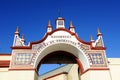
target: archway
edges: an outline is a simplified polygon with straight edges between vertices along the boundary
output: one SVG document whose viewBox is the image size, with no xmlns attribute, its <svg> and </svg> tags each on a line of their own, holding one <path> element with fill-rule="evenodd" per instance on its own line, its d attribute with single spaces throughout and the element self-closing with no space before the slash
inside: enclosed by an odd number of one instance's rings
<svg viewBox="0 0 120 80">
<path fill-rule="evenodd" d="M 57 51 L 53 52 L 44 57 L 39 64 L 37 68 L 37 71 L 40 70 L 41 65 L 42 66 L 46 65 L 46 64 L 50 66 L 48 67 L 52 66 L 62 67 L 64 65 L 65 66 L 67 64 L 77 64 L 76 57 L 70 53 L 63 51 Z M 45 67 L 46 67 L 47 66 L 45 66 Z M 56 68 L 57 67 L 55 67 L 55 68 Z M 39 69 L 38 70 L 38 68 L 39 68 Z M 53 67 L 53 69 L 54 69 L 54 68 Z M 49 70 L 48 69 L 48 71 L 49 71 Z M 40 71 L 40 72 L 41 72 L 42 71 Z M 46 72 L 47 72 L 47 71 L 46 70 Z M 39 75 L 40 75 L 40 74 L 39 73 Z"/>
<path fill-rule="evenodd" d="M 87 58 L 84 52 L 76 47 L 76 46 L 70 44 L 60 43 L 56 43 L 58 44 L 54 44 L 46 46 L 43 50 L 39 51 L 38 56 L 36 58 L 34 66 L 38 71 L 39 66 L 43 63 L 55 63 L 61 64 L 59 63 L 77 63 L 80 69 L 80 73 L 83 73 L 85 69 L 86 70 L 88 67 L 89 69 L 89 63 Z M 64 55 L 66 59 L 65 60 L 64 62 L 61 58 L 58 58 L 59 57 L 55 55 L 58 54 L 60 55 L 58 56 L 63 56 Z M 55 61 L 55 62 L 54 61 L 55 58 L 54 57 L 55 57 L 57 58 L 55 59 L 60 59 Z M 53 59 L 52 61 L 50 58 L 52 57 L 54 58 Z M 49 62 L 46 60 L 49 59 L 50 59 L 49 61 Z"/>
<path fill-rule="evenodd" d="M 82 64 L 78 61 L 77 57 L 76 57 L 72 54 L 68 52 L 64 51 L 56 51 L 54 52 L 53 52 L 44 57 L 39 64 L 37 68 L 38 68 L 38 71 L 40 69 L 41 65 L 46 64 L 48 65 L 48 64 L 65 64 L 65 65 L 61 67 L 64 67 L 70 65 L 71 67 L 71 68 L 77 65 L 78 65 L 76 69 L 75 67 L 76 70 L 74 70 L 74 73 L 78 75 L 73 76 L 75 77 L 73 78 L 78 78 L 78 80 L 81 80 L 79 79 L 80 75 L 81 74 L 77 74 L 79 73 L 75 71 L 78 71 L 78 66 L 80 68 L 80 72 L 83 72 L 83 68 Z M 71 74 L 69 72 L 68 74 L 64 68 L 62 70 L 64 71 L 60 71 L 59 74 L 63 73 L 67 73 L 67 75 Z M 48 77 L 44 79 L 44 78 L 45 77 L 41 77 L 39 78 L 43 78 L 39 80 L 45 79 L 43 80 L 46 80 L 50 78 Z M 52 76 L 50 75 L 49 75 L 50 77 Z M 58 67 L 57 69 L 59 69 Z M 47 73 L 49 73 L 48 71 Z M 57 72 L 56 74 L 58 74 Z M 49 65 L 50 66 L 52 65 Z"/>
</svg>

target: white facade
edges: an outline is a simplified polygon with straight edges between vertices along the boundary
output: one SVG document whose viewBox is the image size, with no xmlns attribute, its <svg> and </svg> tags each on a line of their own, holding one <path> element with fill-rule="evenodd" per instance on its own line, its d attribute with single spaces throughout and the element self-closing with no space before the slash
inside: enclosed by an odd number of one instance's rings
<svg viewBox="0 0 120 80">
<path fill-rule="evenodd" d="M 57 29 L 53 30 L 49 20 L 47 31 L 45 34 L 44 38 L 38 41 L 34 42 L 30 42 L 29 45 L 25 45 L 24 35 L 20 39 L 19 33 L 19 29 L 16 30 L 12 48 L 12 53 L 8 55 L 9 54 L 0 54 L 0 80 L 57 80 L 99 80 L 97 79 L 106 80 L 119 80 L 120 78 L 118 74 L 120 73 L 120 58 L 116 59 L 117 58 L 107 58 L 106 55 L 105 50 L 106 50 L 102 36 L 102 34 L 98 28 L 97 40 L 93 40 L 91 35 L 91 39 L 90 42 L 87 42 L 82 40 L 78 37 L 74 27 L 71 21 L 70 25 L 70 29 L 66 29 L 64 24 L 65 24 L 64 20 L 62 17 L 58 17 L 56 21 L 56 28 Z M 70 64 L 53 71 L 51 71 L 51 72 L 41 76 L 38 75 L 38 70 L 39 66 L 43 63 L 68 63 Z M 62 62 L 62 60 L 58 55 L 64 56 L 64 60 Z M 64 72 L 60 72 L 63 71 L 60 69 L 64 69 Z M 71 65 L 70 63 L 74 64 L 75 65 Z"/>
</svg>

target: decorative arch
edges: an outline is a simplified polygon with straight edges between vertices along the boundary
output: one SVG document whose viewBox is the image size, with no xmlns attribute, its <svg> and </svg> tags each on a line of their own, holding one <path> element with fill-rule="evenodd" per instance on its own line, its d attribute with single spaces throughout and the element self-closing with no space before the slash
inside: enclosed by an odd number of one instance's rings
<svg viewBox="0 0 120 80">
<path fill-rule="evenodd" d="M 89 62 L 86 55 L 85 54 L 82 50 L 71 44 L 59 43 L 54 43 L 56 44 L 49 45 L 47 46 L 43 49 L 36 54 L 38 54 L 35 60 L 34 66 L 37 70 L 37 68 L 42 59 L 49 54 L 56 51 L 64 51 L 70 53 L 72 54 L 70 55 L 73 55 L 76 60 L 77 63 L 81 69 L 81 73 L 82 73 L 87 69 L 90 67 Z"/>
</svg>

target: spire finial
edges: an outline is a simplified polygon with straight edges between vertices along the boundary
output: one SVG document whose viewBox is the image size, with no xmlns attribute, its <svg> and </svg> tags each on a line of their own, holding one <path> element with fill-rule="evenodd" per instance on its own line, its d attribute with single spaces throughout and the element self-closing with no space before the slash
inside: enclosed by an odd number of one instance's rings
<svg viewBox="0 0 120 80">
<path fill-rule="evenodd" d="M 19 34 L 19 27 L 17 26 L 15 33 L 15 34 Z"/>
<path fill-rule="evenodd" d="M 22 34 L 22 39 L 21 40 L 23 43 L 23 45 L 27 44 L 25 43 L 24 34 Z"/>
<path fill-rule="evenodd" d="M 70 31 L 75 33 L 75 28 L 72 23 L 72 21 L 70 21 L 70 25 L 69 29 Z"/>
<path fill-rule="evenodd" d="M 49 19 L 48 24 L 48 26 L 51 26 L 51 21 Z"/>
<path fill-rule="evenodd" d="M 101 34 L 99 27 L 97 31 L 98 31 L 98 34 Z"/>
<path fill-rule="evenodd" d="M 51 32 L 52 30 L 51 21 L 50 20 L 48 21 L 47 32 Z"/>
<path fill-rule="evenodd" d="M 94 41 L 92 36 L 91 34 L 90 39 L 92 42 Z"/>
<path fill-rule="evenodd" d="M 22 36 L 22 39 L 20 39 L 24 42 L 25 41 L 24 37 L 24 33 Z"/>
<path fill-rule="evenodd" d="M 72 21 L 70 21 L 70 27 L 73 27 Z"/>
<path fill-rule="evenodd" d="M 102 32 L 101 34 L 99 27 L 97 30 L 97 36 L 102 35 Z"/>
</svg>

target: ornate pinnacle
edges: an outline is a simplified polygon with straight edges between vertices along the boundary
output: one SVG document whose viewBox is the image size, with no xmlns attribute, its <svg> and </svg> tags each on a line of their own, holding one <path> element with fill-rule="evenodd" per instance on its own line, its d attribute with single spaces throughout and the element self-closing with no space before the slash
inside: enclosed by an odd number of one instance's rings
<svg viewBox="0 0 120 80">
<path fill-rule="evenodd" d="M 19 34 L 19 28 L 18 26 L 15 32 L 15 34 Z"/>
<path fill-rule="evenodd" d="M 97 36 L 102 36 L 102 32 L 101 34 L 99 27 L 97 30 Z"/>
<path fill-rule="evenodd" d="M 92 42 L 94 41 L 92 36 L 91 34 L 90 39 Z"/>
<path fill-rule="evenodd" d="M 52 26 L 51 25 L 51 21 L 49 19 L 48 23 L 48 27 Z"/>
<path fill-rule="evenodd" d="M 19 26 L 17 26 L 15 33 L 15 35 L 20 35 L 19 32 Z"/>
<path fill-rule="evenodd" d="M 97 31 L 99 36 L 100 35 L 103 33 L 101 33 L 99 27 Z"/>
<path fill-rule="evenodd" d="M 24 33 L 22 36 L 22 39 L 20 39 L 24 42 L 25 41 L 24 37 Z"/>
<path fill-rule="evenodd" d="M 73 27 L 72 21 L 70 21 L 70 27 Z"/>
</svg>

